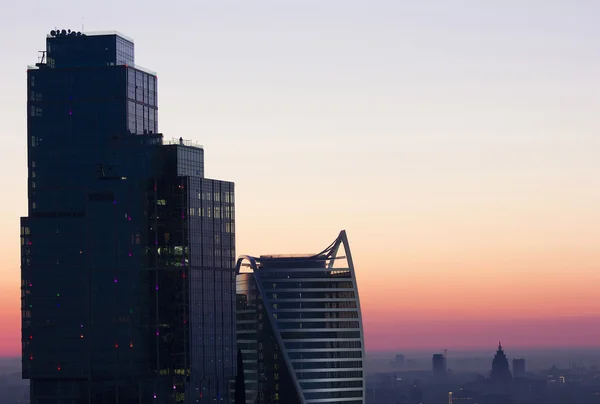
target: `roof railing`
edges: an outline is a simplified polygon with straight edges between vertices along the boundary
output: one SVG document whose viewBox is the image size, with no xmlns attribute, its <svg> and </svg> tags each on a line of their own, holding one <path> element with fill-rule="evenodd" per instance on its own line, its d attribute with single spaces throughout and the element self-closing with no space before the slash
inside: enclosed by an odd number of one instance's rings
<svg viewBox="0 0 600 404">
<path fill-rule="evenodd" d="M 84 34 L 82 35 L 76 35 L 79 36 L 102 36 L 115 35 L 120 37 L 126 40 L 131 43 L 134 43 L 134 40 L 130 37 L 127 36 L 117 31 L 83 31 L 79 34 Z M 47 38 L 52 38 L 56 37 L 60 38 L 62 36 L 56 36 L 49 34 L 47 34 Z M 58 29 L 58 32 L 63 31 L 60 29 Z M 65 35 L 66 38 L 69 35 Z"/>
<path fill-rule="evenodd" d="M 172 138 L 172 140 L 167 140 L 163 141 L 164 146 L 165 145 L 178 145 L 203 149 L 203 145 L 202 145 L 195 141 L 181 138 L 177 139 L 178 138 Z"/>
</svg>

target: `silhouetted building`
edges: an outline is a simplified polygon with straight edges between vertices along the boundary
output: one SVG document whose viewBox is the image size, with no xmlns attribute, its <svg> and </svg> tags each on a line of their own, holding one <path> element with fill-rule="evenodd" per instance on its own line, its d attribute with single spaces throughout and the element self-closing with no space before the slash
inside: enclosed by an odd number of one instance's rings
<svg viewBox="0 0 600 404">
<path fill-rule="evenodd" d="M 365 399 L 364 340 L 357 284 L 346 232 L 342 231 L 336 240 L 326 249 L 319 254 L 298 256 L 276 255 L 255 257 L 243 256 L 237 262 L 237 281 L 238 345 L 242 353 L 245 373 L 247 403 L 258 404 L 354 403 L 363 404 Z"/>
<path fill-rule="evenodd" d="M 442 378 L 446 376 L 447 370 L 446 358 L 444 354 L 434 354 L 432 358 L 432 365 L 433 373 L 434 377 L 438 378 Z"/>
<path fill-rule="evenodd" d="M 509 364 L 506 356 L 502 348 L 501 342 L 499 344 L 498 349 L 493 360 L 492 365 L 492 370 L 490 374 L 490 380 L 498 382 L 506 382 L 511 380 L 512 376 L 509 368 Z"/>
<path fill-rule="evenodd" d="M 241 352 L 238 348 L 237 359 L 237 375 L 235 381 L 234 404 L 246 404 L 246 391 L 245 382 L 243 361 L 243 357 Z"/>
<path fill-rule="evenodd" d="M 513 365 L 513 372 L 512 372 L 514 377 L 522 377 L 526 375 L 526 363 L 524 358 L 520 358 L 518 359 L 513 359 L 512 363 Z"/>
<path fill-rule="evenodd" d="M 415 383 L 411 389 L 410 392 L 410 403 L 413 404 L 421 404 L 423 403 L 423 399 L 424 393 L 423 395 L 423 390 L 419 384 Z"/>
<path fill-rule="evenodd" d="M 546 371 L 547 377 L 547 383 L 550 384 L 565 384 L 566 382 L 566 377 L 567 371 L 565 370 L 558 369 L 554 364 L 551 368 Z"/>
<path fill-rule="evenodd" d="M 404 366 L 405 360 L 405 356 L 401 354 L 397 354 L 395 358 L 395 365 L 399 367 L 400 367 Z"/>
<path fill-rule="evenodd" d="M 157 130 L 157 75 L 134 65 L 134 42 L 118 33 L 84 35 L 62 30 L 48 35 L 44 57 L 28 70 L 28 216 L 21 219 L 22 293 L 22 342 L 23 378 L 30 379 L 31 403 L 121 403 L 229 402 L 228 389 L 236 374 L 234 190 L 234 183 L 204 179 L 204 150 L 181 140 L 166 146 Z"/>
<path fill-rule="evenodd" d="M 449 398 L 448 402 L 451 404 L 455 403 L 464 404 L 477 403 L 476 397 L 476 393 L 473 391 L 460 389 L 459 391 L 449 392 L 448 398 Z"/>
</svg>

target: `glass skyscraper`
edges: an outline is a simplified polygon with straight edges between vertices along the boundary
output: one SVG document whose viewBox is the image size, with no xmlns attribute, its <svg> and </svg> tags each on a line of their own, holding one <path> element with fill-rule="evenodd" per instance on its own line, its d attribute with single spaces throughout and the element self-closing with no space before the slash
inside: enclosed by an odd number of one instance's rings
<svg viewBox="0 0 600 404">
<path fill-rule="evenodd" d="M 364 341 L 360 304 L 355 273 L 346 233 L 342 231 L 333 243 L 321 253 L 310 255 L 273 255 L 256 257 L 242 256 L 237 263 L 237 318 L 238 346 L 242 354 L 247 404 L 299 404 L 324 403 L 365 404 Z"/>
<path fill-rule="evenodd" d="M 22 343 L 23 377 L 31 380 L 31 404 L 136 403 L 229 403 L 229 387 L 236 374 L 234 183 L 204 178 L 204 149 L 181 139 L 166 143 L 158 130 L 157 75 L 134 64 L 134 42 L 119 33 L 82 34 L 55 30 L 46 38 L 46 49 L 39 63 L 27 69 L 28 112 L 28 216 L 21 219 L 22 290 Z"/>
</svg>

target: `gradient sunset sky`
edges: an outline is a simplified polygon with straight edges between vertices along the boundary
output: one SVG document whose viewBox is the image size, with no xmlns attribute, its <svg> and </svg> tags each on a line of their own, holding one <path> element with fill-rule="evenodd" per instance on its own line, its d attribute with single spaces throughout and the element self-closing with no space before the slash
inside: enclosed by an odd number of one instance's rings
<svg viewBox="0 0 600 404">
<path fill-rule="evenodd" d="M 26 65 L 36 63 L 37 51 L 45 48 L 45 36 L 54 27 L 90 31 L 117 30 L 135 39 L 136 63 L 159 72 L 159 129 L 166 137 L 191 139 L 205 145 L 207 176 L 236 182 L 237 254 L 318 252 L 337 236 L 340 229 L 347 229 L 356 266 L 369 350 L 464 348 L 494 348 L 499 338 L 507 347 L 600 346 L 600 24 L 600 2 L 593 0 L 425 0 L 365 0 L 147 1 L 34 0 L 3 3 L 0 13 L 0 111 L 2 134 L 0 149 L 0 319 L 0 355 L 20 354 L 19 217 L 26 214 Z"/>
</svg>

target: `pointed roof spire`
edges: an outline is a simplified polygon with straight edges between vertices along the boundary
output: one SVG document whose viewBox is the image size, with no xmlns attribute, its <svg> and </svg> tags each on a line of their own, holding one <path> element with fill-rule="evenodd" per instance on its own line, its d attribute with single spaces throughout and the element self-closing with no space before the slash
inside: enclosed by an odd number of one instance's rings
<svg viewBox="0 0 600 404">
<path fill-rule="evenodd" d="M 492 371 L 490 375 L 490 379 L 497 381 L 508 381 L 512 379 L 508 361 L 506 355 L 503 350 L 501 342 L 499 340 L 498 346 L 498 350 L 495 355 L 492 362 Z"/>
</svg>

